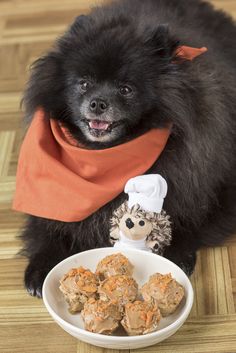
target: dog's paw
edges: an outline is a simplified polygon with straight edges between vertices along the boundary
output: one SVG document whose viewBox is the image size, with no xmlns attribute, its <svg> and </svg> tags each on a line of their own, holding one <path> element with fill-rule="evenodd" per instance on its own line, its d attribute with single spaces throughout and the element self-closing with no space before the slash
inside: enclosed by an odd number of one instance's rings
<svg viewBox="0 0 236 353">
<path fill-rule="evenodd" d="M 181 261 L 176 264 L 185 272 L 185 273 L 189 278 L 192 274 L 194 270 L 196 262 L 196 253 L 191 253 Z"/>
<path fill-rule="evenodd" d="M 165 252 L 163 256 L 167 258 L 171 261 L 173 262 L 181 268 L 185 273 L 188 277 L 190 277 L 194 270 L 196 262 L 196 253 L 194 252 L 188 253 L 190 254 L 185 254 L 185 256 L 176 256 L 176 253 L 171 252 L 167 251 L 169 252 Z"/>
<path fill-rule="evenodd" d="M 35 296 L 39 298 L 43 297 L 42 296 L 42 286 L 45 278 L 48 272 L 47 270 L 40 268 L 35 267 L 34 265 L 30 263 L 27 267 L 25 272 L 25 276 L 24 280 L 25 282 L 25 286 L 28 292 L 31 296 Z"/>
</svg>

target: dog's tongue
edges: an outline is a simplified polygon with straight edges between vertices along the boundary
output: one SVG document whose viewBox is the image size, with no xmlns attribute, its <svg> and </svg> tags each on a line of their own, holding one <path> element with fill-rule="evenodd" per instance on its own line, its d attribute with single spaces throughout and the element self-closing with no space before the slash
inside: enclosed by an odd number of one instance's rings
<svg viewBox="0 0 236 353">
<path fill-rule="evenodd" d="M 109 125 L 110 124 L 104 121 L 93 120 L 89 122 L 89 124 L 90 128 L 102 130 L 107 130 L 107 129 Z"/>
</svg>

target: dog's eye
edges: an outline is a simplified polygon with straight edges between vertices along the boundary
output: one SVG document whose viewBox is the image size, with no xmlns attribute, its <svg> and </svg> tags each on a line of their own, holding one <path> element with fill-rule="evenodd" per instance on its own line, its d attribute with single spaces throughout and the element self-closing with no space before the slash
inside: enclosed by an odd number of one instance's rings
<svg viewBox="0 0 236 353">
<path fill-rule="evenodd" d="M 139 220 L 139 225 L 142 226 L 146 225 L 145 224 L 145 223 L 142 219 L 140 222 Z"/>
<path fill-rule="evenodd" d="M 131 87 L 129 86 L 120 86 L 119 89 L 120 94 L 125 96 L 128 95 L 132 94 L 133 91 Z"/>
<path fill-rule="evenodd" d="M 85 80 L 81 80 L 79 83 L 81 91 L 85 92 L 90 88 L 91 84 L 90 82 Z"/>
</svg>

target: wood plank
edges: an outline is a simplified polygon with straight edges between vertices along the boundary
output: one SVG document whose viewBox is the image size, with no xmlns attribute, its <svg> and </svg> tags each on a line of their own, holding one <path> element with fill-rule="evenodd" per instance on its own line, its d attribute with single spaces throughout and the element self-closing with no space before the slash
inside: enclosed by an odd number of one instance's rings
<svg viewBox="0 0 236 353">
<path fill-rule="evenodd" d="M 0 191 L 1 189 L 0 196 L 0 205 L 5 208 L 11 206 L 13 197 L 15 190 L 15 181 L 16 177 L 14 176 L 8 176 L 0 179 Z M 4 163 L 4 160 L 3 161 Z"/>
<path fill-rule="evenodd" d="M 12 200 L 15 188 L 15 179 L 18 157 L 24 133 L 20 103 L 25 85 L 29 76 L 31 63 L 44 53 L 48 51 L 55 38 L 60 35 L 77 15 L 88 12 L 90 7 L 94 4 L 99 4 L 102 0 L 0 0 L 0 183 L 0 352 L 5 353 L 116 353 L 132 353 L 128 350 L 123 351 L 98 348 L 84 343 L 77 340 L 65 332 L 55 323 L 47 312 L 41 299 L 33 298 L 29 296 L 24 287 L 24 272 L 28 260 L 17 254 L 22 246 L 22 242 L 19 236 L 23 229 L 27 216 L 11 210 Z M 195 271 L 191 278 L 195 294 L 194 304 L 188 320 L 176 334 L 165 341 L 155 346 L 131 351 L 135 353 L 236 353 L 236 235 L 229 238 L 222 247 L 202 249 L 199 253 Z M 236 18 L 236 0 L 212 0 L 211 2 L 215 7 L 226 11 Z"/>
<path fill-rule="evenodd" d="M 1 148 L 0 159 L 0 178 L 1 178 L 8 175 L 8 171 L 11 158 L 11 154 L 15 138 L 15 131 L 6 131 L 4 132 L 0 132 L 0 144 Z"/>
<path fill-rule="evenodd" d="M 77 348 L 77 353 L 128 353 L 131 351 L 129 350 L 124 350 L 108 349 L 97 347 L 94 346 L 89 344 L 84 343 L 80 341 L 78 341 Z"/>
<path fill-rule="evenodd" d="M 11 325 L 2 325 L 0 328 L 0 352 L 5 353 L 23 353 L 27 352 L 34 353 L 77 353 L 77 340 L 66 333 L 57 325 L 54 323 L 32 324 L 31 325 L 19 324 L 16 323 Z"/>
<path fill-rule="evenodd" d="M 223 315 L 217 316 L 205 316 L 190 320 L 173 336 L 167 340 L 154 346 L 143 349 L 131 350 L 131 353 L 142 353 L 147 352 L 164 353 L 214 353 L 218 352 L 231 353 L 235 353 L 236 341 L 236 315 Z"/>
</svg>

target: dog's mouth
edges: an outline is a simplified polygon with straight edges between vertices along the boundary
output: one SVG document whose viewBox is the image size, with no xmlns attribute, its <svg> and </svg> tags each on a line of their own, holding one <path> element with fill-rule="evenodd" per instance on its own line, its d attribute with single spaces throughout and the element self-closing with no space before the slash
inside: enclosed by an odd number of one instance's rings
<svg viewBox="0 0 236 353">
<path fill-rule="evenodd" d="M 99 136 L 111 133 L 113 129 L 120 125 L 122 122 L 121 120 L 113 122 L 103 120 L 93 119 L 84 119 L 84 121 L 86 124 L 89 130 L 89 131 L 92 135 Z"/>
<path fill-rule="evenodd" d="M 112 123 L 109 123 L 105 121 L 95 120 L 90 120 L 89 122 L 88 120 L 88 124 L 90 128 L 90 129 L 94 129 L 101 130 L 105 131 L 109 129 L 110 126 L 111 128 Z"/>
</svg>

